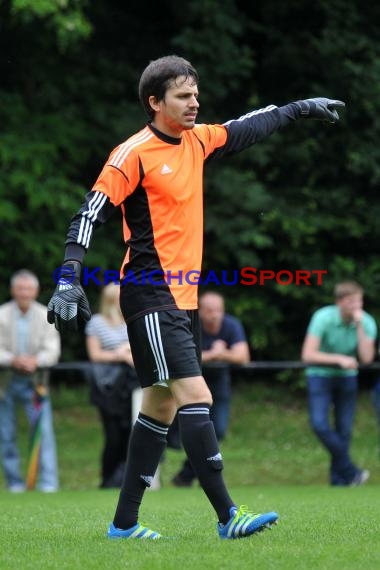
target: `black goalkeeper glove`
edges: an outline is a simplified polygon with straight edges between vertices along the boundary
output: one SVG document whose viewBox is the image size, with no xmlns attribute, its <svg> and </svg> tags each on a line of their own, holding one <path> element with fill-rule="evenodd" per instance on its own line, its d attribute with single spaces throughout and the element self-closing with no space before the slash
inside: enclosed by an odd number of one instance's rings
<svg viewBox="0 0 380 570">
<path fill-rule="evenodd" d="M 345 107 L 345 103 L 339 100 L 334 100 L 322 97 L 315 98 L 298 101 L 295 103 L 301 111 L 301 117 L 308 118 L 317 119 L 334 123 L 339 120 L 339 115 L 336 109 Z"/>
<path fill-rule="evenodd" d="M 60 269 L 59 280 L 53 295 L 48 305 L 48 310 L 47 319 L 49 323 L 54 324 L 58 331 L 63 333 L 83 329 L 85 324 L 91 317 L 91 310 L 85 293 L 80 283 L 81 265 L 78 261 L 67 261 Z"/>
</svg>

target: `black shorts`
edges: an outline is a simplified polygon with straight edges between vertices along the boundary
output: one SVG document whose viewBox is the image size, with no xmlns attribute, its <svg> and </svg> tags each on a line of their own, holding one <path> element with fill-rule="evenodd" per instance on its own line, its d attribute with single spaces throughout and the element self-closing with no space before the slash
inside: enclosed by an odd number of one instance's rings
<svg viewBox="0 0 380 570">
<path fill-rule="evenodd" d="M 134 320 L 127 325 L 130 344 L 137 375 L 142 387 L 157 385 L 167 386 L 167 381 L 189 377 L 201 376 L 200 328 L 198 310 L 182 310 L 159 311 L 150 313 Z"/>
</svg>

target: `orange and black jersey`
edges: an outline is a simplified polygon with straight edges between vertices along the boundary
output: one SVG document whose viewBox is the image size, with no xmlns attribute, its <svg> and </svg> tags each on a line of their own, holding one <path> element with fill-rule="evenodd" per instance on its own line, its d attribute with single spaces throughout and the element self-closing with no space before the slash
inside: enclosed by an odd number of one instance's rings
<svg viewBox="0 0 380 570">
<path fill-rule="evenodd" d="M 197 287 L 194 283 L 194 276 L 201 271 L 203 235 L 203 166 L 206 161 L 238 152 L 259 141 L 300 116 L 299 108 L 292 103 L 280 108 L 272 106 L 249 114 L 221 125 L 211 125 L 201 124 L 183 133 L 181 138 L 172 138 L 158 131 L 152 125 L 148 125 L 112 151 L 91 192 L 86 195 L 85 201 L 78 213 L 73 217 L 67 236 L 65 258 L 82 261 L 85 251 L 89 246 L 94 227 L 106 221 L 118 206 L 123 212 L 123 233 L 127 250 L 121 269 L 121 277 L 123 293 L 123 308 L 127 321 L 152 311 L 176 308 L 187 310 L 197 308 Z"/>
</svg>

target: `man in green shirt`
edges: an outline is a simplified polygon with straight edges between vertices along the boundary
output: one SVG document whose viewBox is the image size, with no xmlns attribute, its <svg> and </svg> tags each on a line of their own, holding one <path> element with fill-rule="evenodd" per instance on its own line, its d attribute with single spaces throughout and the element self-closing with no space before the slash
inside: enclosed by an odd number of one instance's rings
<svg viewBox="0 0 380 570">
<path fill-rule="evenodd" d="M 335 485 L 361 485 L 369 478 L 369 471 L 358 468 L 351 459 L 349 452 L 358 386 L 358 364 L 370 364 L 375 356 L 375 341 L 377 333 L 376 321 L 363 310 L 363 288 L 355 282 L 343 282 L 337 284 L 334 289 L 335 305 L 325 306 L 314 313 L 308 327 L 302 350 L 302 361 L 319 365 L 307 367 L 307 382 L 309 405 L 310 423 L 316 435 L 330 454 L 330 484 Z M 333 407 L 334 426 L 329 422 L 330 407 Z"/>
</svg>

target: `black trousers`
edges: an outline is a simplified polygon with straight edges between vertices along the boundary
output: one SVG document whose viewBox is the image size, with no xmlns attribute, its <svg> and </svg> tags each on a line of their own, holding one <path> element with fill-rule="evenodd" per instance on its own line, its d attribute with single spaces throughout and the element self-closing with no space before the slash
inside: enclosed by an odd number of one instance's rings
<svg viewBox="0 0 380 570">
<path fill-rule="evenodd" d="M 124 468 L 126 460 L 129 440 L 131 429 L 131 422 L 120 416 L 112 415 L 102 410 L 99 410 L 103 426 L 104 440 L 104 445 L 101 460 L 101 488 L 121 487 Z"/>
</svg>

